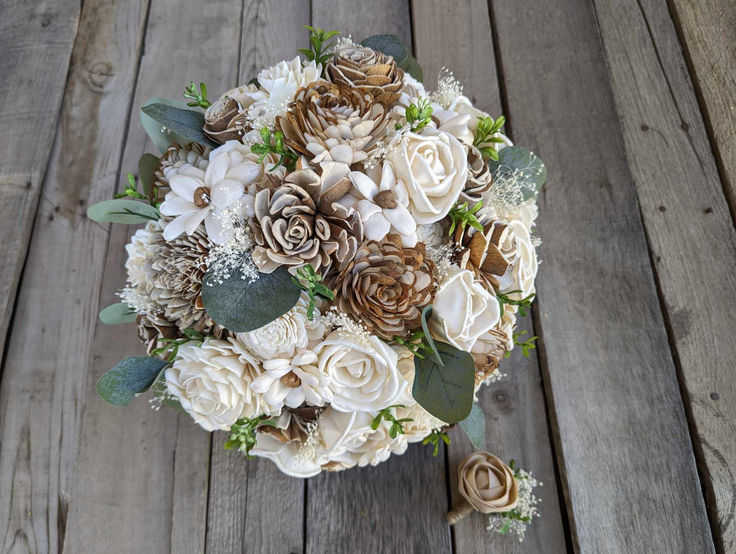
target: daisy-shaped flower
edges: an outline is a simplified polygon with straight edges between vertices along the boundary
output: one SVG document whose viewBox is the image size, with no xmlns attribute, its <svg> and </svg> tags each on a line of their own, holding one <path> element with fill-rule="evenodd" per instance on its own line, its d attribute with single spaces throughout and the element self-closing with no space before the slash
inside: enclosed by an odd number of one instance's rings
<svg viewBox="0 0 736 554">
<path fill-rule="evenodd" d="M 305 402 L 311 406 L 323 406 L 333 400 L 333 394 L 329 387 L 331 377 L 317 366 L 317 356 L 313 351 L 303 350 L 298 352 L 291 358 L 278 358 L 262 362 L 264 372 L 251 382 L 251 389 L 263 395 L 267 404 L 276 409 L 285 406 L 295 409 Z"/>
<path fill-rule="evenodd" d="M 365 237 L 370 240 L 380 241 L 390 232 L 400 234 L 404 247 L 414 247 L 417 241 L 416 223 L 408 209 L 409 200 L 406 188 L 402 182 L 397 181 L 392 164 L 384 161 L 379 176 L 379 169 L 369 170 L 369 174 L 357 171 L 350 172 L 349 177 L 353 185 L 353 191 L 340 201 L 348 207 L 352 207 L 360 213 L 364 228 Z"/>
<path fill-rule="evenodd" d="M 190 235 L 194 233 L 199 225 L 204 222 L 208 237 L 214 244 L 221 244 L 227 240 L 229 231 L 224 230 L 221 219 L 221 212 L 241 201 L 245 194 L 245 186 L 259 178 L 263 171 L 262 165 L 257 162 L 257 157 L 249 151 L 249 147 L 236 141 L 230 141 L 212 152 L 206 172 L 173 175 L 170 180 L 171 191 L 167 194 L 160 208 L 161 214 L 174 218 L 164 228 L 164 238 L 171 241 L 185 232 Z"/>
</svg>

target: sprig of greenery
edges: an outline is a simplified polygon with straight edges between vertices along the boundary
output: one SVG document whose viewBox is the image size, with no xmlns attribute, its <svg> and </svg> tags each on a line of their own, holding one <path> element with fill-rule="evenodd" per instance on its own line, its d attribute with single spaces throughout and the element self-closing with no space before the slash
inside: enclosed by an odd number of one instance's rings
<svg viewBox="0 0 736 554">
<path fill-rule="evenodd" d="M 249 452 L 256 445 L 256 429 L 260 426 L 276 426 L 275 422 L 263 415 L 252 418 L 239 418 L 231 427 L 230 438 L 223 445 L 225 449 L 230 450 L 236 449 L 244 453 L 250 458 Z"/>
<path fill-rule="evenodd" d="M 259 155 L 258 163 L 262 163 L 265 158 L 271 153 L 275 154 L 279 156 L 279 161 L 268 171 L 274 171 L 279 167 L 283 165 L 290 171 L 294 170 L 296 162 L 298 158 L 297 154 L 286 148 L 283 141 L 283 133 L 279 131 L 273 132 L 273 141 L 271 132 L 269 128 L 263 127 L 260 132 L 262 143 L 255 144 L 251 145 L 251 152 L 255 153 Z"/>
<path fill-rule="evenodd" d="M 467 224 L 478 230 L 483 232 L 483 227 L 475 215 L 481 208 L 483 204 L 482 199 L 471 208 L 468 208 L 468 202 L 460 203 L 456 204 L 450 211 L 447 216 L 451 219 L 451 224 L 448 235 L 452 236 L 456 228 L 464 229 Z"/>
<path fill-rule="evenodd" d="M 389 435 L 391 438 L 395 438 L 400 434 L 404 435 L 403 423 L 413 421 L 413 418 L 406 418 L 396 419 L 395 415 L 391 414 L 390 411 L 393 408 L 402 408 L 406 406 L 400 404 L 396 404 L 383 409 L 379 410 L 378 414 L 373 420 L 370 427 L 375 431 L 380 425 L 382 419 L 391 422 L 391 426 L 389 430 Z"/>
<path fill-rule="evenodd" d="M 213 104 L 207 99 L 207 89 L 204 82 L 200 82 L 198 91 L 196 84 L 192 81 L 185 89 L 183 97 L 192 100 L 186 104 L 187 106 L 194 107 L 201 107 L 205 109 Z"/>
<path fill-rule="evenodd" d="M 333 56 L 332 49 L 336 43 L 329 40 L 339 34 L 337 30 L 326 31 L 320 28 L 316 28 L 311 26 L 306 25 L 302 27 L 310 31 L 310 38 L 309 36 L 310 45 L 310 49 L 298 49 L 298 52 L 304 55 L 308 61 L 313 61 L 322 66 L 323 75 L 325 65 Z"/>
<path fill-rule="evenodd" d="M 532 293 L 525 297 L 519 300 L 511 299 L 508 295 L 521 293 L 521 290 L 514 290 L 504 294 L 499 292 L 496 293 L 500 308 L 500 317 L 503 317 L 504 313 L 504 305 L 508 305 L 517 306 L 519 309 L 519 314 L 524 318 L 527 314 L 526 308 L 530 308 L 533 300 L 535 297 L 535 293 Z"/>
<path fill-rule="evenodd" d="M 297 270 L 296 275 L 291 277 L 292 281 L 303 290 L 307 292 L 309 296 L 309 303 L 307 311 L 307 317 L 311 322 L 314 316 L 314 312 L 316 305 L 316 299 L 317 295 L 321 296 L 329 300 L 334 300 L 334 293 L 322 281 L 322 276 L 316 272 L 311 264 L 306 264 Z"/>
<path fill-rule="evenodd" d="M 425 359 L 425 354 L 433 352 L 432 348 L 426 341 L 425 333 L 421 330 L 415 332 L 405 339 L 399 336 L 396 336 L 392 339 L 397 343 L 411 351 L 413 355 L 421 359 Z"/>
<path fill-rule="evenodd" d="M 473 144 L 480 150 L 484 157 L 489 158 L 495 161 L 499 159 L 498 153 L 493 144 L 499 143 L 503 143 L 503 139 L 493 136 L 498 133 L 505 123 L 505 116 L 499 116 L 496 120 L 490 117 L 479 117 Z"/>
<path fill-rule="evenodd" d="M 126 187 L 123 192 L 112 195 L 116 199 L 123 198 L 134 198 L 144 200 L 149 203 L 149 198 L 137 190 L 137 185 L 135 177 L 132 173 L 127 173 L 126 177 L 127 181 Z"/>
<path fill-rule="evenodd" d="M 412 132 L 420 132 L 426 125 L 430 123 L 433 110 L 429 99 L 425 98 L 420 98 L 415 105 L 414 102 L 408 106 L 405 111 L 405 116 Z M 397 123 L 397 130 L 402 127 Z"/>
<path fill-rule="evenodd" d="M 522 331 L 513 335 L 514 342 L 516 346 L 520 346 L 522 349 L 522 353 L 524 357 L 528 357 L 531 350 L 536 348 L 534 341 L 539 337 L 534 336 L 524 341 L 520 340 L 522 336 L 528 332 L 526 331 Z M 509 357 L 511 354 L 510 350 L 505 353 L 505 357 Z"/>
<path fill-rule="evenodd" d="M 159 356 L 163 355 L 167 352 L 169 352 L 167 360 L 170 364 L 176 359 L 180 345 L 195 341 L 197 346 L 200 346 L 206 337 L 193 329 L 185 329 L 184 331 L 185 337 L 176 339 L 166 338 L 159 338 L 158 342 L 164 345 L 151 351 L 151 356 Z"/>
<path fill-rule="evenodd" d="M 448 445 L 451 443 L 449 436 L 445 432 L 440 429 L 434 429 L 431 434 L 426 437 L 425 438 L 422 443 L 424 445 L 430 444 L 434 446 L 433 457 L 438 455 L 440 446 L 443 442 Z"/>
</svg>

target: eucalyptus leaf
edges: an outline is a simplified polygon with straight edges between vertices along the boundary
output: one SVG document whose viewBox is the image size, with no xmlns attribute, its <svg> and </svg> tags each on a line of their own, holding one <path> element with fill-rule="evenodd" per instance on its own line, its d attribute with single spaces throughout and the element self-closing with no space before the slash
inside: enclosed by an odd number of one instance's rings
<svg viewBox="0 0 736 554">
<path fill-rule="evenodd" d="M 220 146 L 207 137 L 202 130 L 204 123 L 204 111 L 187 107 L 182 108 L 161 102 L 144 104 L 141 110 L 142 114 L 148 117 L 158 125 L 157 139 L 152 136 L 152 140 L 160 140 L 162 144 L 156 143 L 160 150 L 164 142 L 168 143 L 163 147 L 162 152 L 174 141 L 183 144 L 194 142 L 207 146 L 215 147 Z M 148 127 L 144 126 L 148 132 L 151 127 L 150 122 Z"/>
<path fill-rule="evenodd" d="M 157 358 L 145 356 L 132 356 L 121 361 L 114 367 L 103 375 L 97 382 L 96 389 L 101 398 L 112 404 L 122 406 L 126 405 L 137 395 L 147 390 L 152 385 L 163 368 L 167 365 L 166 361 Z"/>
<path fill-rule="evenodd" d="M 179 135 L 170 130 L 164 131 L 161 124 L 145 113 L 142 108 L 155 104 L 162 104 L 181 109 L 190 109 L 185 102 L 158 97 L 152 97 L 141 107 L 140 118 L 141 124 L 144 129 L 151 140 L 162 154 L 166 151 L 168 147 L 174 143 L 185 144 L 191 141 L 184 136 Z"/>
<path fill-rule="evenodd" d="M 118 198 L 97 203 L 89 207 L 87 211 L 87 216 L 91 219 L 98 222 L 132 224 L 145 223 L 149 221 L 157 221 L 160 217 L 159 211 L 153 206 L 147 203 L 127 198 Z"/>
<path fill-rule="evenodd" d="M 441 357 L 428 327 L 428 321 L 432 314 L 432 306 L 428 304 L 423 310 L 421 316 L 421 323 L 425 338 L 427 342 L 431 348 L 440 365 L 444 366 L 444 362 Z"/>
<path fill-rule="evenodd" d="M 474 448 L 478 450 L 485 449 L 486 420 L 484 412 L 478 402 L 473 403 L 471 411 L 468 417 L 459 422 L 459 426 L 465 433 Z"/>
<path fill-rule="evenodd" d="M 393 57 L 397 65 L 416 79 L 421 82 L 423 81 L 423 72 L 417 60 L 411 55 L 406 47 L 399 38 L 394 35 L 386 34 L 370 36 L 362 41 L 361 44 L 380 52 Z"/>
<path fill-rule="evenodd" d="M 473 402 L 475 378 L 475 367 L 474 362 L 470 354 L 438 340 L 435 344 L 445 365 L 440 364 L 433 354 L 429 354 L 423 359 L 415 356 L 414 360 L 415 368 L 415 376 L 412 391 L 413 396 L 422 407 L 437 418 L 447 423 L 456 423 L 466 418 L 470 413 Z"/>
<path fill-rule="evenodd" d="M 518 146 L 509 146 L 498 151 L 498 161 L 489 160 L 488 165 L 494 177 L 494 182 L 510 179 L 515 180 L 520 185 L 524 201 L 534 197 L 542 187 L 546 179 L 546 168 L 543 162 L 533 152 Z"/>
<path fill-rule="evenodd" d="M 114 325 L 135 322 L 137 314 L 128 304 L 122 303 L 116 303 L 105 308 L 99 313 L 99 317 L 102 322 L 108 325 Z"/>
<path fill-rule="evenodd" d="M 143 192 L 149 199 L 153 199 L 153 192 L 154 174 L 159 165 L 160 162 L 158 157 L 150 153 L 146 153 L 140 158 L 138 166 L 139 168 L 139 178 L 142 184 Z"/>
<path fill-rule="evenodd" d="M 248 332 L 264 326 L 289 311 L 299 300 L 301 290 L 292 280 L 288 271 L 282 267 L 271 273 L 259 273 L 256 280 L 243 279 L 240 271 L 234 271 L 232 275 L 220 283 L 208 273 L 205 276 L 202 289 L 202 299 L 208 315 L 216 322 L 234 332 Z"/>
</svg>

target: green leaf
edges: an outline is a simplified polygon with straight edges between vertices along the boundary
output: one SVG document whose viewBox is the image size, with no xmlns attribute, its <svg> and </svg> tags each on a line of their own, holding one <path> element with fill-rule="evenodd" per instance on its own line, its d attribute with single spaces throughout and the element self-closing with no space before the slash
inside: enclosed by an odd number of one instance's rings
<svg viewBox="0 0 736 554">
<path fill-rule="evenodd" d="M 102 322 L 108 325 L 114 325 L 135 322 L 137 314 L 130 306 L 124 303 L 116 303 L 105 308 L 100 312 L 99 317 Z"/>
<path fill-rule="evenodd" d="M 428 327 L 428 321 L 432 314 L 432 306 L 428 304 L 423 310 L 421 316 L 421 323 L 424 334 L 424 337 L 432 350 L 440 365 L 444 367 L 444 362 L 441 357 L 434 340 L 432 336 Z"/>
<path fill-rule="evenodd" d="M 158 97 L 152 97 L 141 107 L 140 118 L 141 124 L 144 129 L 151 140 L 156 146 L 159 152 L 163 154 L 170 145 L 174 143 L 185 144 L 189 142 L 186 137 L 177 134 L 172 132 L 164 132 L 160 123 L 159 123 L 142 111 L 144 107 L 159 103 L 182 109 L 189 109 L 185 102 Z"/>
<path fill-rule="evenodd" d="M 142 184 L 144 194 L 149 198 L 153 198 L 153 192 L 154 174 L 159 165 L 159 158 L 150 153 L 146 153 L 140 158 L 138 166 L 139 168 L 139 178 Z"/>
<path fill-rule="evenodd" d="M 471 411 L 467 418 L 459 422 L 459 425 L 465 433 L 475 449 L 480 450 L 485 449 L 485 442 L 486 424 L 485 415 L 479 403 L 473 403 Z"/>
<path fill-rule="evenodd" d="M 209 316 L 216 322 L 234 332 L 246 332 L 262 327 L 289 311 L 297 303 L 302 290 L 293 282 L 289 273 L 285 268 L 278 268 L 271 274 L 261 273 L 255 281 L 243 279 L 240 272 L 236 271 L 221 283 L 216 282 L 209 274 L 205 275 L 202 291 L 203 304 Z"/>
<path fill-rule="evenodd" d="M 157 221 L 160 217 L 158 210 L 149 204 L 135 200 L 124 198 L 119 198 L 100 202 L 89 207 L 87 211 L 87 216 L 94 221 L 103 222 L 130 224 L 145 223 L 149 221 Z"/>
<path fill-rule="evenodd" d="M 132 356 L 121 361 L 114 367 L 103 375 L 97 382 L 96 389 L 101 398 L 112 404 L 122 406 L 126 405 L 137 395 L 147 390 L 153 383 L 163 368 L 167 365 L 166 361 L 157 358 L 145 356 Z"/>
<path fill-rule="evenodd" d="M 398 66 L 420 82 L 423 82 L 423 72 L 418 62 L 409 52 L 405 45 L 394 35 L 386 34 L 370 36 L 362 41 L 361 44 L 380 52 L 393 57 Z"/>
<path fill-rule="evenodd" d="M 144 105 L 141 109 L 143 115 L 147 116 L 158 125 L 158 138 L 163 138 L 168 141 L 162 152 L 173 142 L 179 142 L 183 144 L 194 142 L 207 146 L 215 147 L 220 146 L 205 135 L 202 130 L 204 123 L 204 111 L 187 108 L 182 108 L 170 105 L 169 103 L 157 102 Z M 164 127 L 170 131 L 170 133 L 162 131 Z M 150 123 L 148 127 L 144 126 L 149 133 Z M 152 135 L 152 140 L 156 141 Z M 161 145 L 157 144 L 161 150 Z"/>
<path fill-rule="evenodd" d="M 438 341 L 436 344 L 440 355 L 444 363 L 443 367 L 432 353 L 421 359 L 415 356 L 415 376 L 412 392 L 414 398 L 430 413 L 439 419 L 447 423 L 456 423 L 466 418 L 472 409 L 475 379 L 475 366 L 471 355 L 446 343 Z"/>
<path fill-rule="evenodd" d="M 498 161 L 491 160 L 488 164 L 495 180 L 509 178 L 517 180 L 521 188 L 524 200 L 534 197 L 544 184 L 546 177 L 546 167 L 539 157 L 529 150 L 516 146 L 511 146 L 501 149 L 498 153 Z"/>
</svg>

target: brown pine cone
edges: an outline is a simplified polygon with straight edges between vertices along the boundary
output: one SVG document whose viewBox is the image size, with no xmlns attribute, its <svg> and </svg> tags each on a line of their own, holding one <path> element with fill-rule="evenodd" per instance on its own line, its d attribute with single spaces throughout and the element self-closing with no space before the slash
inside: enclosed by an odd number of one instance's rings
<svg viewBox="0 0 736 554">
<path fill-rule="evenodd" d="M 493 181 L 491 172 L 480 151 L 474 146 L 470 146 L 467 153 L 468 177 L 464 189 L 460 195 L 460 202 L 468 201 L 471 206 L 482 200 L 482 195 L 491 188 Z"/>
<path fill-rule="evenodd" d="M 362 321 L 370 332 L 386 339 L 402 336 L 421 326 L 421 312 L 432 300 L 437 285 L 433 277 L 434 263 L 425 256 L 425 247 L 422 242 L 411 248 L 403 248 L 400 235 L 388 234 L 382 241 L 367 241 L 358 250 L 354 259 L 338 276 L 335 289 L 339 309 Z"/>
<path fill-rule="evenodd" d="M 161 156 L 159 165 L 154 174 L 154 181 L 152 189 L 153 196 L 152 200 L 162 202 L 166 194 L 170 189 L 169 180 L 175 175 L 187 172 L 194 168 L 205 172 L 208 166 L 210 149 L 197 143 L 192 143 L 181 146 L 175 142 Z"/>
<path fill-rule="evenodd" d="M 495 290 L 497 283 L 496 276 L 504 275 L 510 263 L 498 248 L 501 238 L 506 227 L 506 223 L 495 221 L 482 222 L 484 231 L 478 230 L 469 225 L 462 227 L 458 226 L 453 236 L 454 241 L 457 246 L 454 257 L 456 261 L 461 268 L 473 271 L 478 279 L 490 290 Z"/>
<path fill-rule="evenodd" d="M 373 97 L 375 101 L 389 105 L 395 102 L 400 97 L 403 81 L 403 72 L 396 64 L 393 58 L 370 48 L 358 45 L 347 48 L 343 48 L 336 53 L 326 67 L 326 74 L 331 82 L 349 86 Z"/>
</svg>

